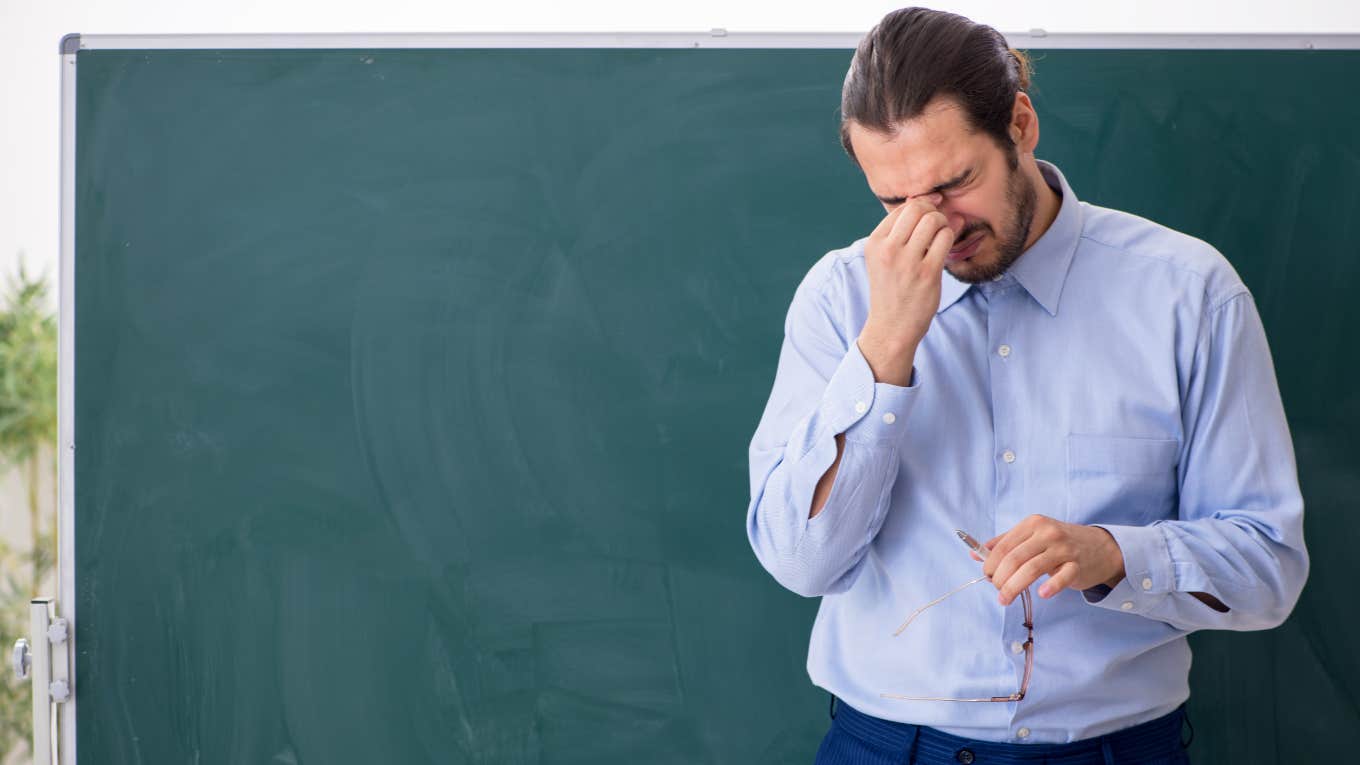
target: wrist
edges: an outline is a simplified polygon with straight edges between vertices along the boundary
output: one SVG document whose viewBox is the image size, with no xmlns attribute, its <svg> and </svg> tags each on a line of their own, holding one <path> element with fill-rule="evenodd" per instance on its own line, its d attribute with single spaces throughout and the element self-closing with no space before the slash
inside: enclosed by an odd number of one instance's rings
<svg viewBox="0 0 1360 765">
<path fill-rule="evenodd" d="M 1105 585 L 1112 588 L 1118 585 L 1126 576 L 1122 551 L 1114 537 L 1106 529 L 1099 527 L 1093 527 L 1099 529 L 1103 534 L 1107 543 L 1106 558 L 1109 563 L 1108 570 L 1113 573 L 1104 581 Z"/>
<path fill-rule="evenodd" d="M 874 335 L 862 332 L 855 342 L 870 368 L 876 382 L 883 382 L 905 387 L 910 385 L 916 348 L 916 344 L 876 339 Z"/>
<path fill-rule="evenodd" d="M 872 322 L 868 322 L 863 327 L 857 338 L 862 347 L 869 346 L 876 350 L 896 356 L 913 356 L 916 349 L 919 344 L 919 339 L 905 337 L 900 333 L 882 332 L 877 329 Z"/>
</svg>

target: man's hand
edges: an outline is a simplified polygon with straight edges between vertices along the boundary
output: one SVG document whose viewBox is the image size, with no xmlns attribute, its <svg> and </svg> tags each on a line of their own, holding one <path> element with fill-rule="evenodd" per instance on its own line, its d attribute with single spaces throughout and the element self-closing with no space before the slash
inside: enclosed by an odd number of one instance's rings
<svg viewBox="0 0 1360 765">
<path fill-rule="evenodd" d="M 1099 527 L 1068 523 L 1038 514 L 1027 517 L 1009 531 L 984 543 L 989 552 L 982 569 L 1000 591 L 998 598 L 1001 605 L 1008 605 L 1044 573 L 1051 577 L 1037 590 L 1040 597 L 1049 598 L 1066 588 L 1084 590 L 1103 583 L 1112 587 L 1124 578 L 1124 561 L 1119 546 L 1108 532 Z M 975 559 L 981 560 L 976 553 L 971 553 Z"/>
<path fill-rule="evenodd" d="M 936 193 L 913 199 L 888 213 L 869 236 L 865 246 L 865 260 L 870 292 L 868 317 L 856 341 L 877 381 L 903 386 L 909 385 L 915 351 L 925 334 L 939 306 L 943 265 L 955 238 L 947 217 L 935 207 L 943 198 Z"/>
</svg>

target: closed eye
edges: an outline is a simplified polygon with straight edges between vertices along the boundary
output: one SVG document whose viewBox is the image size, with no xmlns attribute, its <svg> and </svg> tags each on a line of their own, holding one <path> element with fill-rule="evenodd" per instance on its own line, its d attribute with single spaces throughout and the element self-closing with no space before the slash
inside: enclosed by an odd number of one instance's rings
<svg viewBox="0 0 1360 765">
<path fill-rule="evenodd" d="M 934 187 L 922 196 L 934 193 L 950 193 L 957 192 L 972 183 L 975 178 L 974 169 L 970 167 L 956 177 Z M 875 195 L 883 204 L 894 207 L 907 201 L 908 197 L 887 197 Z"/>
</svg>

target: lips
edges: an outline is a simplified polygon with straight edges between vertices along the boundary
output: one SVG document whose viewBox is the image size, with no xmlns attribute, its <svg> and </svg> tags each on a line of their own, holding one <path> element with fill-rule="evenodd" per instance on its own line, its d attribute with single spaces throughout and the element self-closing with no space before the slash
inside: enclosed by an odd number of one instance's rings
<svg viewBox="0 0 1360 765">
<path fill-rule="evenodd" d="M 948 259 L 952 261 L 964 260 L 975 254 L 983 237 L 983 233 L 979 233 L 974 236 L 965 244 L 959 247 L 951 249 L 948 255 Z"/>
</svg>

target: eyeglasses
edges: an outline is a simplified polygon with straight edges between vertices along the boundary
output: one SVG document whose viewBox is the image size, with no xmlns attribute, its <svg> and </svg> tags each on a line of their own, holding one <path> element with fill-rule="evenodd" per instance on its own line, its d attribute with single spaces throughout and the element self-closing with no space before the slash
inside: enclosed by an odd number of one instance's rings
<svg viewBox="0 0 1360 765">
<path fill-rule="evenodd" d="M 886 693 L 881 693 L 880 697 L 904 700 L 955 701 L 960 702 L 1009 702 L 1022 700 L 1027 692 L 1033 665 L 1033 609 L 1031 595 L 1028 588 L 1021 592 L 1025 620 L 1024 625 L 1027 631 L 1027 638 L 1023 646 L 1025 654 L 1025 664 L 1020 688 L 1017 692 L 1004 696 L 995 696 L 987 698 L 958 698 L 911 696 Z M 961 585 L 915 610 L 892 635 L 898 636 L 924 611 L 972 585 L 989 580 L 985 575 Z M 985 560 L 988 551 L 966 532 L 959 530 L 955 530 L 960 539 Z"/>
</svg>

